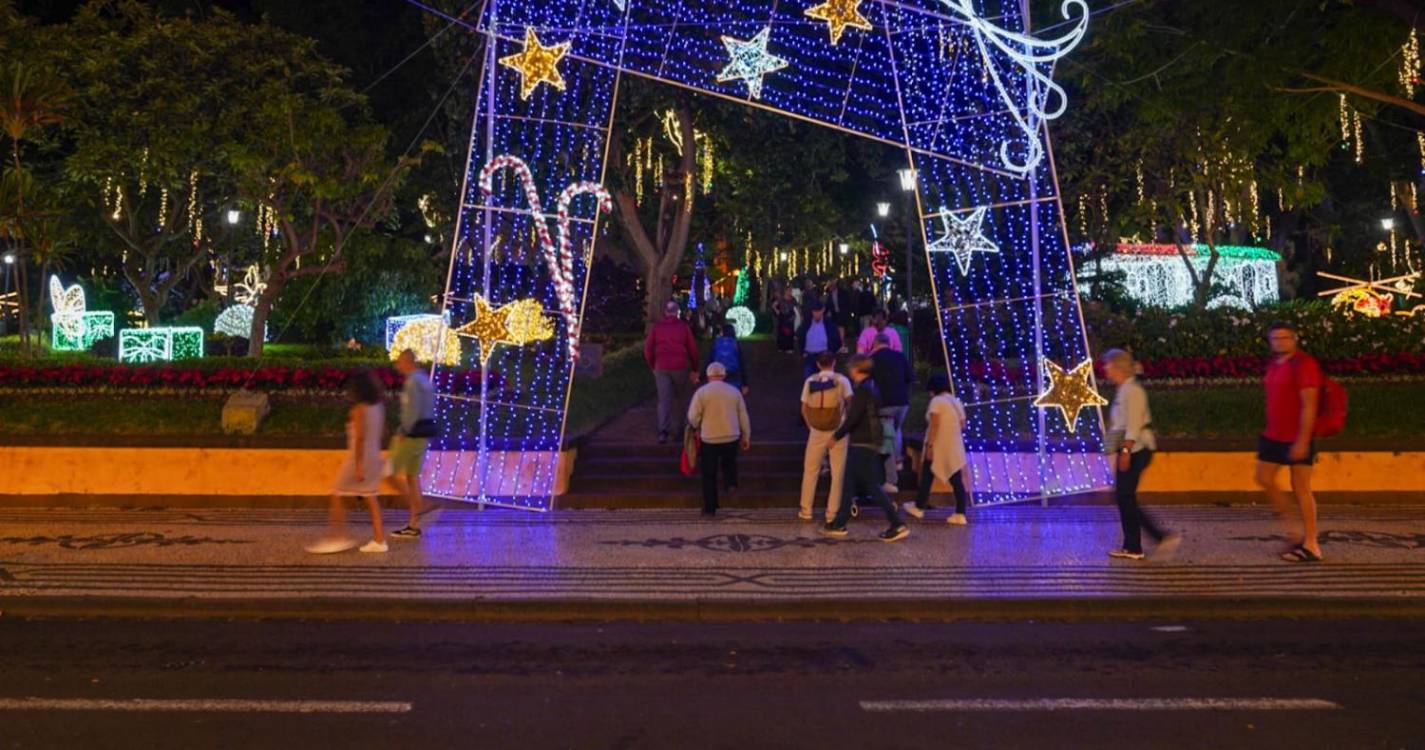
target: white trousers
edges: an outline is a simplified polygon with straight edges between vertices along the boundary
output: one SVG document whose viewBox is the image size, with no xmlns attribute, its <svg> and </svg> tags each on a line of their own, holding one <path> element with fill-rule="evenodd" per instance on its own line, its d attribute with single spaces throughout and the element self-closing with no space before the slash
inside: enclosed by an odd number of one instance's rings
<svg viewBox="0 0 1425 750">
<path fill-rule="evenodd" d="M 805 452 L 804 467 L 801 489 L 800 505 L 802 512 L 812 513 L 815 494 L 822 462 L 826 456 L 830 453 L 831 483 L 825 518 L 829 521 L 835 517 L 840 505 L 848 450 L 849 440 L 833 441 L 833 432 L 810 429 Z"/>
</svg>

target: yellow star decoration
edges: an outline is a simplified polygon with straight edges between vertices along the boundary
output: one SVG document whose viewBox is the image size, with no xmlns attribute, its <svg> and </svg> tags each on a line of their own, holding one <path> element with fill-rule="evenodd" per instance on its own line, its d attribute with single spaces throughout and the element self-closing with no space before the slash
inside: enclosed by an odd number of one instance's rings
<svg viewBox="0 0 1425 750">
<path fill-rule="evenodd" d="M 858 11 L 862 0 L 826 0 L 821 4 L 805 10 L 805 16 L 825 21 L 829 24 L 830 38 L 833 45 L 838 44 L 843 32 L 848 26 L 868 31 L 873 30 L 873 24 Z"/>
<path fill-rule="evenodd" d="M 476 295 L 475 300 L 475 319 L 455 330 L 458 335 L 476 339 L 480 345 L 482 362 L 488 360 L 497 344 L 520 346 L 535 342 L 549 340 L 554 336 L 554 326 L 544 315 L 543 307 L 535 299 L 522 299 L 494 309 L 483 296 Z"/>
<path fill-rule="evenodd" d="M 1058 407 L 1069 429 L 1075 429 L 1078 416 L 1083 408 L 1094 405 L 1102 406 L 1108 403 L 1095 389 L 1090 382 L 1092 371 L 1092 360 L 1085 360 L 1068 372 L 1054 362 L 1046 359 L 1043 363 L 1044 368 L 1051 381 L 1047 390 L 1035 399 L 1034 406 L 1043 408 Z"/>
<path fill-rule="evenodd" d="M 542 46 L 533 28 L 527 26 L 524 48 L 520 53 L 500 58 L 499 64 L 515 69 L 521 74 L 521 99 L 528 99 L 540 83 L 548 83 L 562 92 L 565 88 L 565 82 L 558 68 L 558 63 L 569 51 L 570 43 L 566 42 L 550 46 Z"/>
</svg>

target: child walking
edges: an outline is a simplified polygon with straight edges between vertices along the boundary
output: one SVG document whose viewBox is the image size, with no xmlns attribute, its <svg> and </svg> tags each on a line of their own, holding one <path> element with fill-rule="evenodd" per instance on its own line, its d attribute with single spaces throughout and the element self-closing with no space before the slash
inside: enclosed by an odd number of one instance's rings
<svg viewBox="0 0 1425 750">
<path fill-rule="evenodd" d="M 346 515 L 343 497 L 364 497 L 371 516 L 372 540 L 359 547 L 362 553 L 387 553 L 377 497 L 382 476 L 381 440 L 385 423 L 384 405 L 385 393 L 381 382 L 369 369 L 353 373 L 347 380 L 347 391 L 352 402 L 346 427 L 347 443 L 346 454 L 333 487 L 329 512 L 329 530 L 326 536 L 305 549 L 314 554 L 331 554 L 351 549 L 360 543 L 349 537 L 346 525 Z"/>
</svg>

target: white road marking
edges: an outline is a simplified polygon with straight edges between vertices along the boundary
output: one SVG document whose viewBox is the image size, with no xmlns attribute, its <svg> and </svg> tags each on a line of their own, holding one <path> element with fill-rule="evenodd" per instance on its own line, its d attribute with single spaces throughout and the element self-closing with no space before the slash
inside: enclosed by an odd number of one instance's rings
<svg viewBox="0 0 1425 750">
<path fill-rule="evenodd" d="M 870 712 L 924 712 L 1065 711 L 1080 710 L 1103 711 L 1188 711 L 1211 710 L 1335 710 L 1343 708 L 1338 703 L 1321 699 L 1247 698 L 1106 699 L 1061 699 L 998 700 L 994 699 L 872 701 L 860 701 L 861 709 Z"/>
<path fill-rule="evenodd" d="M 27 697 L 11 699 L 0 698 L 0 711 L 124 711 L 266 713 L 329 713 L 334 714 L 409 713 L 414 705 L 409 702 L 356 701 L 206 699 L 176 700 L 156 699 L 72 699 Z"/>
</svg>

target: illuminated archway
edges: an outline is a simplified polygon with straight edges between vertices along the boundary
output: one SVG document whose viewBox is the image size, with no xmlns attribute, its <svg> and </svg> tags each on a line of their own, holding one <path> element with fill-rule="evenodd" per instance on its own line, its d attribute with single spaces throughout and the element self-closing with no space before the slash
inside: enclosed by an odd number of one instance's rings
<svg viewBox="0 0 1425 750">
<path fill-rule="evenodd" d="M 932 270 L 946 365 L 969 415 L 966 429 L 978 503 L 1018 500 L 1090 490 L 1109 483 L 1109 468 L 1102 456 L 1102 420 L 1096 404 L 1060 404 L 1056 395 L 1093 387 L 1089 358 L 1045 123 L 1062 112 L 1067 101 L 1051 77 L 1053 62 L 1080 41 L 1089 13 L 1082 0 L 1067 0 L 1059 30 L 1042 39 L 1026 34 L 1022 0 L 488 0 L 477 26 L 488 42 L 444 304 L 453 328 L 465 331 L 460 370 L 436 367 L 440 432 L 426 466 L 425 487 L 433 495 L 532 509 L 548 509 L 571 384 L 590 250 L 607 198 L 601 188 L 615 103 L 623 75 L 645 77 L 784 114 L 901 148 L 915 172 L 922 230 Z M 554 329 L 554 336 L 499 338 L 498 310 L 538 304 Z M 1049 381 L 1051 371 L 1083 382 Z M 482 378 L 469 375 L 483 361 Z"/>
</svg>

